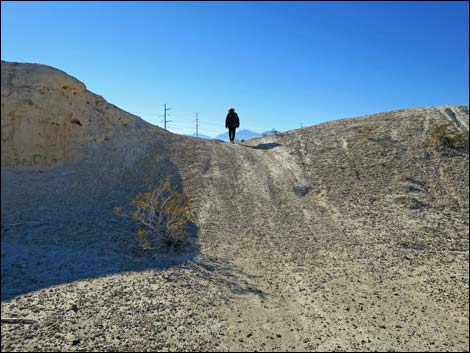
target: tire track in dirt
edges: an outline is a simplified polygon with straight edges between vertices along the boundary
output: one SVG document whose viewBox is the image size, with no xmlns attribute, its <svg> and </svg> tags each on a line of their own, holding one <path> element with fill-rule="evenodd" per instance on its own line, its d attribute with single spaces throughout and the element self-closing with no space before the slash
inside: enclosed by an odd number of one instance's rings
<svg viewBox="0 0 470 353">
<path fill-rule="evenodd" d="M 229 350 L 249 351 L 258 349 L 269 350 L 286 350 L 304 349 L 301 338 L 305 324 L 299 320 L 299 313 L 303 310 L 287 300 L 287 296 L 273 291 L 274 278 L 283 264 L 271 260 L 276 259 L 282 260 L 285 255 L 281 252 L 283 240 L 282 233 L 284 229 L 282 214 L 291 208 L 288 196 L 280 194 L 279 190 L 292 190 L 285 187 L 295 179 L 289 166 L 279 171 L 279 162 L 262 150 L 258 150 L 238 145 L 224 145 L 211 148 L 212 161 L 214 161 L 209 170 L 207 190 L 213 191 L 203 207 L 205 213 L 202 218 L 205 224 L 201 224 L 201 242 L 208 236 L 217 236 L 224 245 L 207 249 L 208 254 L 229 262 L 237 269 L 234 273 L 238 281 L 248 281 L 258 290 L 251 293 L 244 293 L 235 297 L 225 314 L 229 330 L 223 341 L 222 346 Z"/>
</svg>

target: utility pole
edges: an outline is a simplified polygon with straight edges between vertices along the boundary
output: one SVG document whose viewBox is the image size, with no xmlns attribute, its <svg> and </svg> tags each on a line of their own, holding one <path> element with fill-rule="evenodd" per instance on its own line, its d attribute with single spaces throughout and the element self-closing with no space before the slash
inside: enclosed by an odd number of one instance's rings
<svg viewBox="0 0 470 353">
<path fill-rule="evenodd" d="M 171 110 L 173 108 L 168 108 L 167 109 L 166 104 L 164 104 L 164 128 L 166 131 L 166 124 L 167 122 L 171 122 L 171 120 L 167 120 L 167 110 Z"/>
<path fill-rule="evenodd" d="M 196 115 L 196 137 L 198 137 L 198 114 L 200 113 L 195 113 Z"/>
<path fill-rule="evenodd" d="M 301 128 L 303 128 L 303 123 L 301 121 L 300 126 L 301 124 Z"/>
</svg>

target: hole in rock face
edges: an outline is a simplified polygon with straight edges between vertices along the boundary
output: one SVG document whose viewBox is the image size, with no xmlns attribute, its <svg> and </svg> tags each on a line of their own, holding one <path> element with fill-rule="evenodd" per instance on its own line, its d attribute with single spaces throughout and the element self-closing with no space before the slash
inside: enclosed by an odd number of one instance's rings
<svg viewBox="0 0 470 353">
<path fill-rule="evenodd" d="M 76 125 L 82 126 L 81 122 L 77 119 L 75 118 L 74 117 L 71 121 L 72 124 L 78 124 Z"/>
</svg>

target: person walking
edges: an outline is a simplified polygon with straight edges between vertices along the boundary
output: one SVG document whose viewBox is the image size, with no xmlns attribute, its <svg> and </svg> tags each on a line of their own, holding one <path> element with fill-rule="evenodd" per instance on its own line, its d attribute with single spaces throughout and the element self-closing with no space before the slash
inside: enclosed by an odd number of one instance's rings
<svg viewBox="0 0 470 353">
<path fill-rule="evenodd" d="M 236 113 L 234 108 L 230 108 L 227 115 L 226 120 L 225 126 L 229 129 L 229 138 L 231 143 L 233 144 L 235 139 L 236 128 L 238 128 L 240 124 L 239 118 L 237 113 Z"/>
</svg>

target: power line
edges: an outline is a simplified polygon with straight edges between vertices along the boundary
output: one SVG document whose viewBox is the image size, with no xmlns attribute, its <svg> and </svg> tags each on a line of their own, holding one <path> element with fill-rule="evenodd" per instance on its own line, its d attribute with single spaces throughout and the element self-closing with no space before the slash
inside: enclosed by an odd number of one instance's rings
<svg viewBox="0 0 470 353">
<path fill-rule="evenodd" d="M 167 109 L 166 104 L 164 104 L 164 129 L 167 130 L 166 125 L 167 122 L 171 122 L 171 120 L 167 120 L 167 111 L 172 109 L 173 108 L 168 108 Z"/>
</svg>

